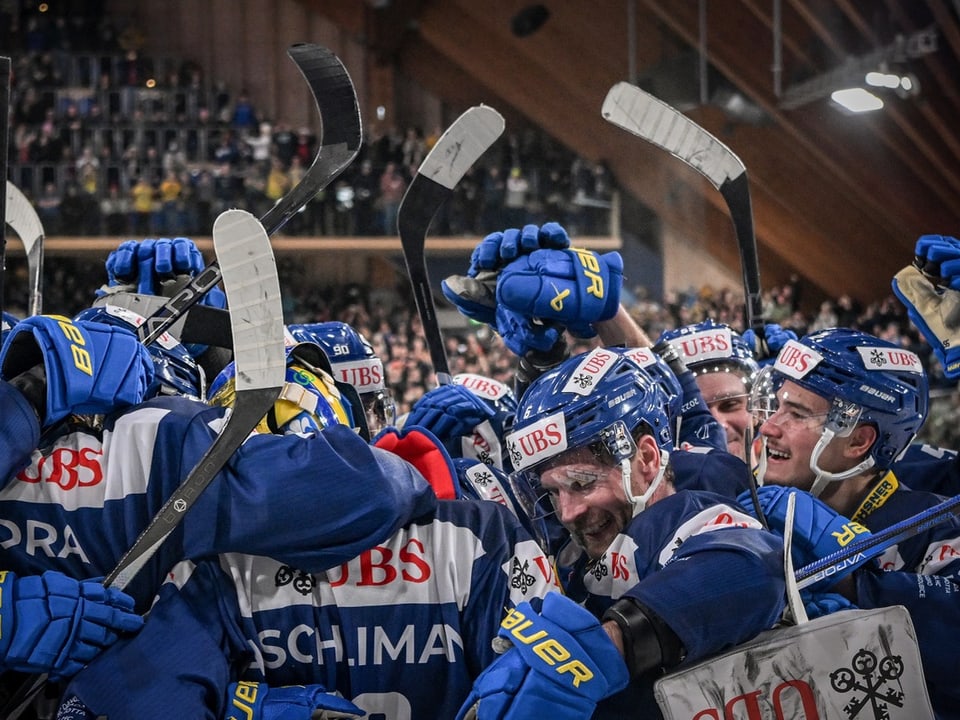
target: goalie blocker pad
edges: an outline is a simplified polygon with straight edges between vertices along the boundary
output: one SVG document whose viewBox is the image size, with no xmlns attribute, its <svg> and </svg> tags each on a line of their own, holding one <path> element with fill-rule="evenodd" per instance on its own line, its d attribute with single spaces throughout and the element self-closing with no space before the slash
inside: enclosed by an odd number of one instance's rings
<svg viewBox="0 0 960 720">
<path fill-rule="evenodd" d="M 859 710 L 872 708 L 890 720 L 910 720 L 934 717 L 928 696 L 913 624 L 903 605 L 877 609 L 842 611 L 799 625 L 767 631 L 739 647 L 658 679 L 654 686 L 655 698 L 666 720 L 722 720 L 729 718 L 764 720 L 778 718 L 809 720 L 856 717 Z"/>
</svg>

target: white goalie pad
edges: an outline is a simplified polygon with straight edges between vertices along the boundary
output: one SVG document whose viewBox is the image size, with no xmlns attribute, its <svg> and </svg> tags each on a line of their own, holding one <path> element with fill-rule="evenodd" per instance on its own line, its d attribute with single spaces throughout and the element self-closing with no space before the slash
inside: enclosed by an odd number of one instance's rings
<svg viewBox="0 0 960 720">
<path fill-rule="evenodd" d="M 846 610 L 822 617 L 804 624 L 768 631 L 735 649 L 659 679 L 655 684 L 655 695 L 665 720 L 917 720 L 933 717 L 922 670 L 914 627 L 904 606 L 893 606 L 874 610 Z"/>
</svg>

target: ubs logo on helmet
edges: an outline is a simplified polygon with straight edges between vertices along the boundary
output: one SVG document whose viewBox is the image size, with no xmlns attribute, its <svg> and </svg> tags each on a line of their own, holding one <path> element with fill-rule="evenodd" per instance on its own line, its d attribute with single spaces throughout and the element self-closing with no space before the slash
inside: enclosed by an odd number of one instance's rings
<svg viewBox="0 0 960 720">
<path fill-rule="evenodd" d="M 775 362 L 774 369 L 790 377 L 797 379 L 802 378 L 810 372 L 823 360 L 823 355 L 795 340 L 789 340 L 782 348 Z"/>
<path fill-rule="evenodd" d="M 521 470 L 566 450 L 567 440 L 564 421 L 562 412 L 558 412 L 544 418 L 529 426 L 508 435 L 506 439 L 507 448 L 514 466 L 517 470 Z"/>
</svg>

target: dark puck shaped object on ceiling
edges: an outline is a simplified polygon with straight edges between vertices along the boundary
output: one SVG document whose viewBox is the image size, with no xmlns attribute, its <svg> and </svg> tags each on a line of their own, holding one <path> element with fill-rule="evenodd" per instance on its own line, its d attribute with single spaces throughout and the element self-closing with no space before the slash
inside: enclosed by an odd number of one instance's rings
<svg viewBox="0 0 960 720">
<path fill-rule="evenodd" d="M 542 4 L 532 4 L 523 8 L 515 14 L 511 20 L 511 30 L 514 35 L 521 38 L 529 36 L 539 30 L 548 19 L 551 13 L 546 6 Z"/>
</svg>

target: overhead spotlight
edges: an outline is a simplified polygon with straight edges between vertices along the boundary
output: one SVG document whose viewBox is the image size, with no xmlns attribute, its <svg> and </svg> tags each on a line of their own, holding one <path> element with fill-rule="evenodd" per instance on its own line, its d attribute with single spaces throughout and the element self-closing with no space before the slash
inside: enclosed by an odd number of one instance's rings
<svg viewBox="0 0 960 720">
<path fill-rule="evenodd" d="M 515 14 L 511 20 L 511 30 L 514 35 L 519 38 L 528 37 L 540 29 L 549 18 L 550 12 L 547 7 L 542 4 L 532 4 L 523 8 Z"/>
<path fill-rule="evenodd" d="M 861 113 L 873 111 L 881 109 L 884 105 L 883 101 L 875 95 L 862 88 L 849 88 L 838 90 L 831 93 L 831 99 L 836 103 L 846 110 L 852 113 Z"/>
</svg>

